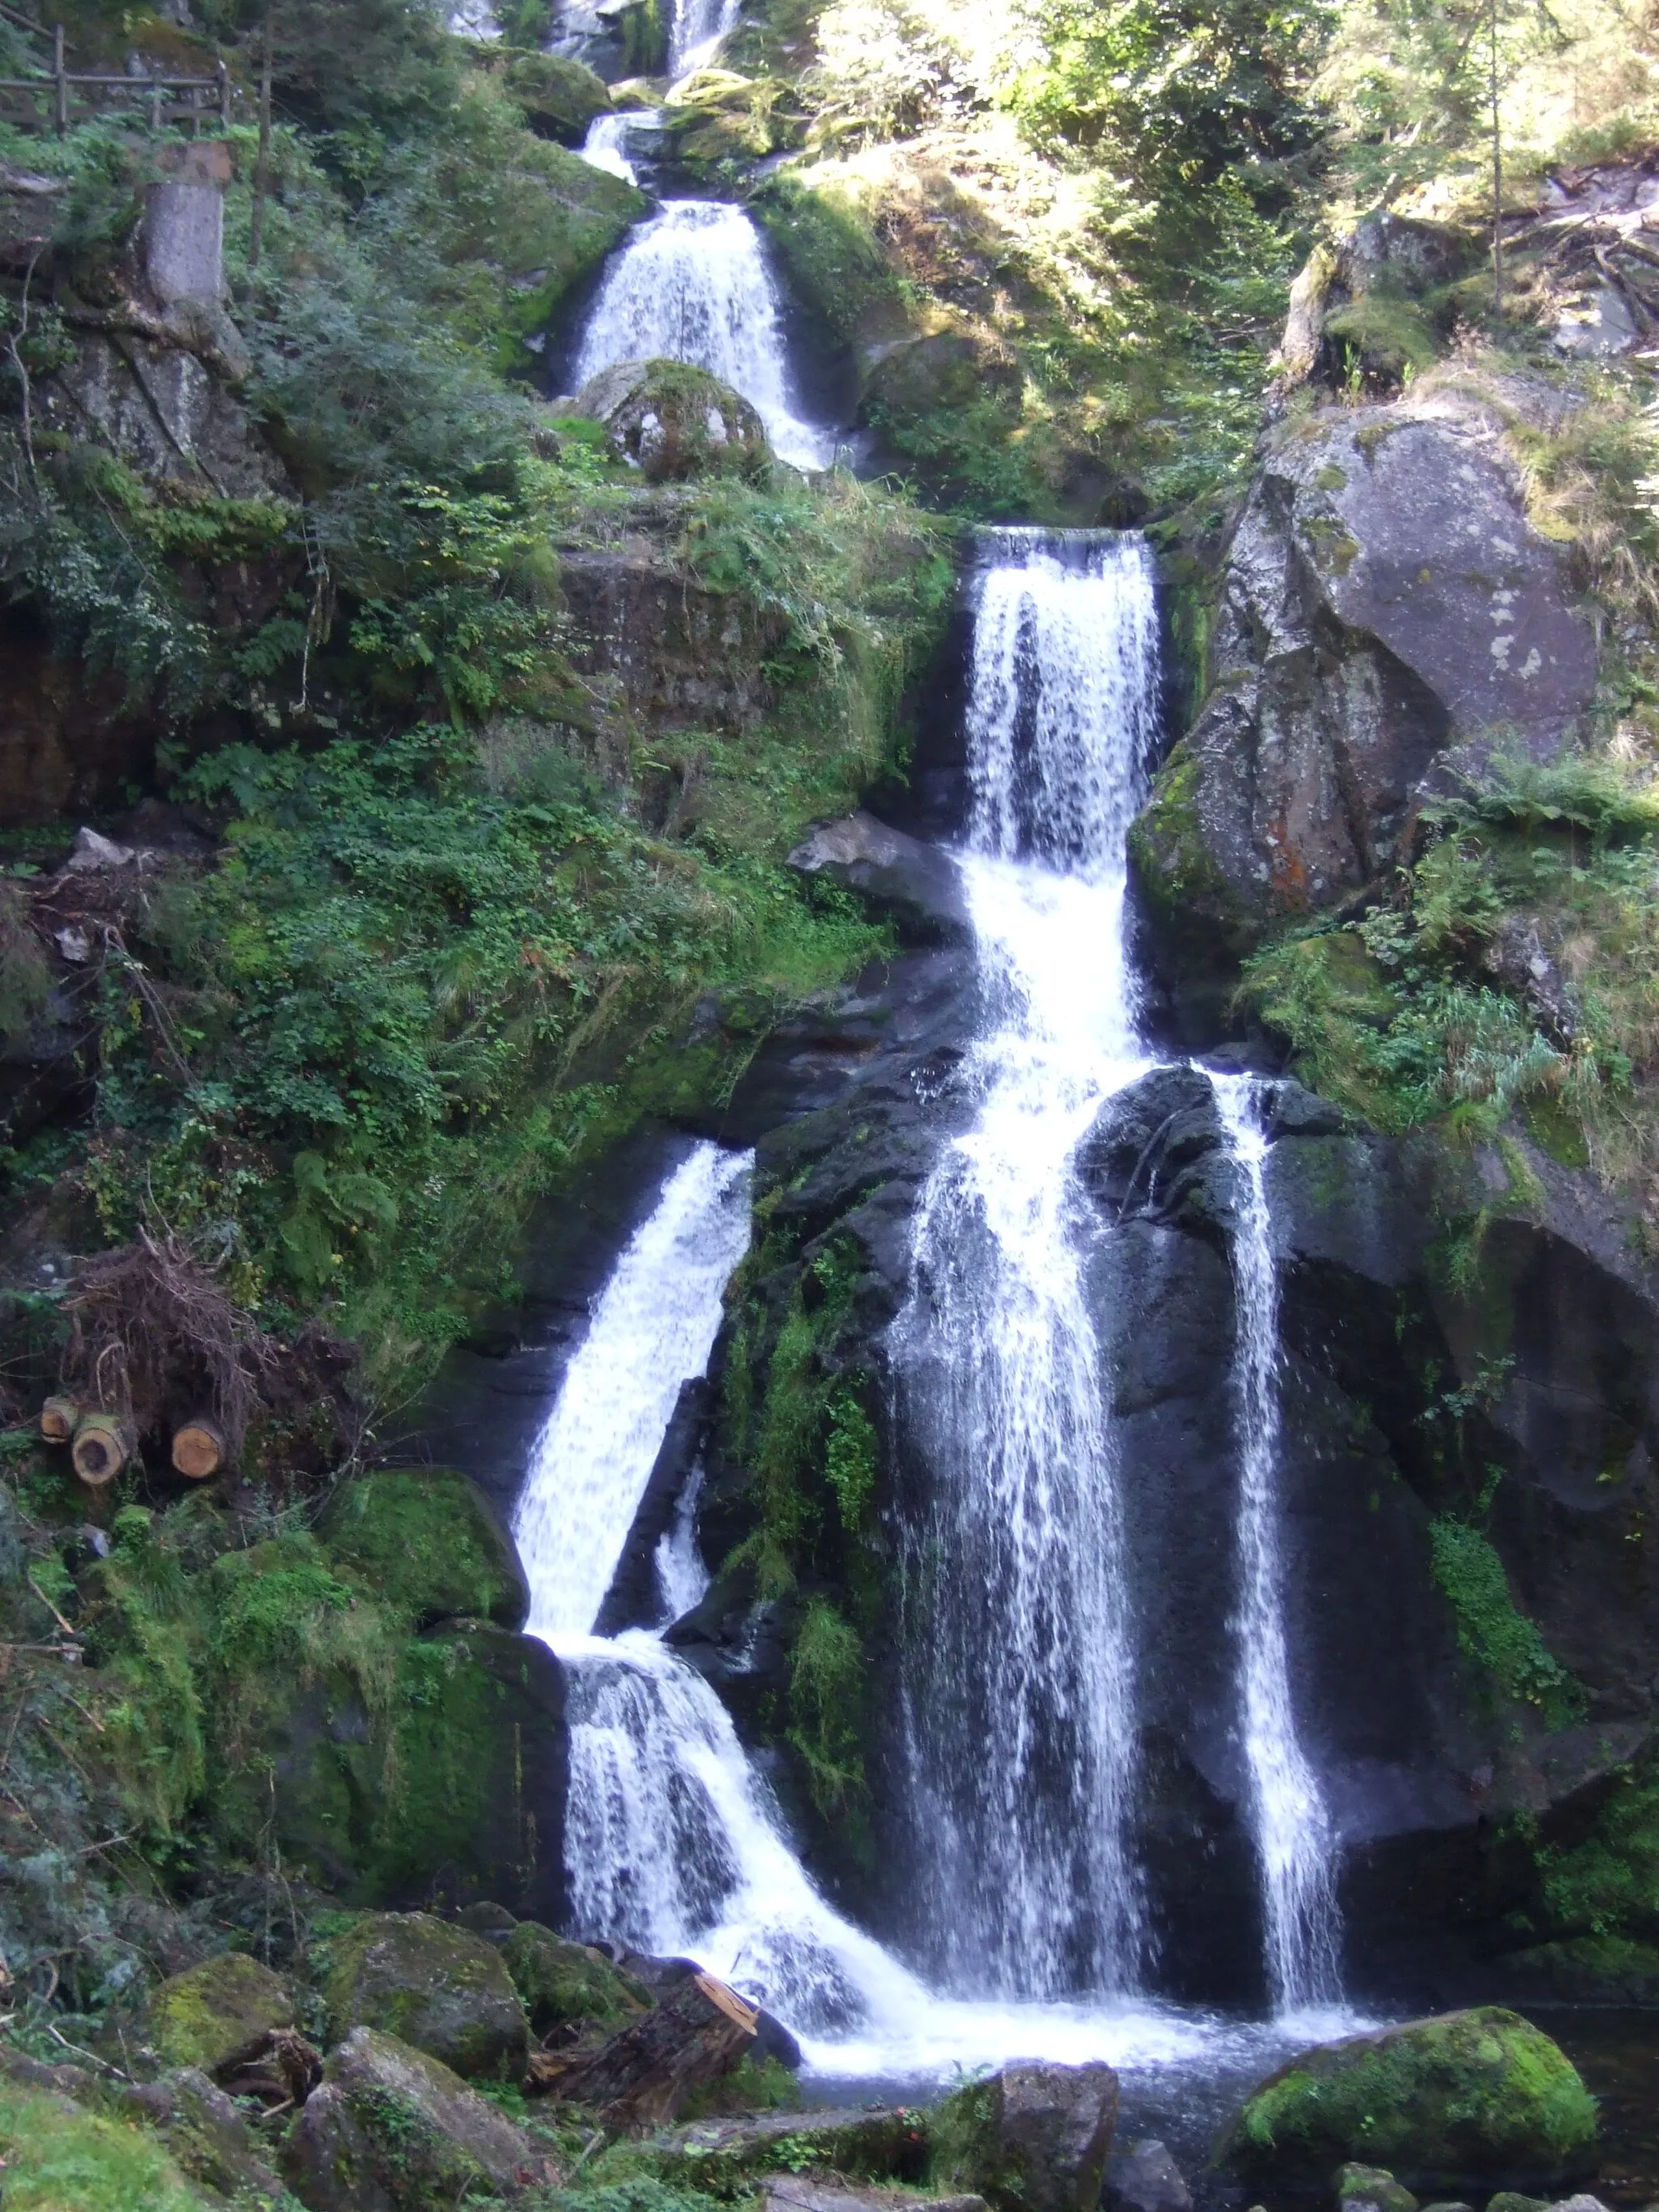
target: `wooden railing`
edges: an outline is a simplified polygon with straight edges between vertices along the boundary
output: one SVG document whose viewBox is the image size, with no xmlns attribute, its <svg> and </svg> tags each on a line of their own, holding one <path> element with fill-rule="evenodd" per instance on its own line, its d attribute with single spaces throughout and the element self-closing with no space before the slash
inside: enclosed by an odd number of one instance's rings
<svg viewBox="0 0 1659 2212">
<path fill-rule="evenodd" d="M 220 129 L 229 129 L 234 94 L 226 63 L 221 58 L 213 76 L 173 76 L 70 71 L 66 65 L 62 26 L 52 32 L 52 57 L 50 72 L 27 78 L 0 78 L 0 119 L 24 130 L 54 131 L 62 137 L 73 123 L 101 115 L 130 114 L 143 117 L 155 132 L 168 127 L 187 127 L 198 137 L 204 121 L 212 119 Z M 0 6 L 5 19 L 44 37 L 44 29 L 9 7 Z"/>
</svg>

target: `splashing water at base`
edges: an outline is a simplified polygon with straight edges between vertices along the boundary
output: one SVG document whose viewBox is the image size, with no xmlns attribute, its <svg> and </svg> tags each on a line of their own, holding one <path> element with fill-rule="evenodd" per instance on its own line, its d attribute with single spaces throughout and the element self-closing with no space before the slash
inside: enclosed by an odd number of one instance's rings
<svg viewBox="0 0 1659 2212">
<path fill-rule="evenodd" d="M 724 41 L 736 27 L 740 18 L 741 0 L 675 0 L 670 41 L 669 74 L 675 80 L 709 66 Z"/>
<path fill-rule="evenodd" d="M 1267 1147 L 1252 1078 L 1209 1073 L 1239 1188 L 1232 1243 L 1237 1335 L 1232 1379 L 1240 1457 L 1238 1523 L 1239 1606 L 1236 1619 L 1242 1728 L 1249 1783 L 1249 1811 L 1261 1872 L 1269 1976 L 1276 2012 L 1319 2032 L 1319 2015 L 1339 2005 L 1340 1925 L 1335 1896 L 1335 1837 L 1319 1782 L 1301 1746 L 1296 1724 L 1285 1627 L 1278 1480 L 1281 1427 L 1279 1384 L 1278 1284 L 1263 1169 Z"/>
<path fill-rule="evenodd" d="M 904 1716 L 914 1832 L 924 1866 L 933 1954 L 954 1986 L 1036 1996 L 1136 1988 L 1143 1945 L 1138 1882 L 1125 1843 L 1135 1769 L 1132 1645 L 1115 1462 L 1085 1286 L 1086 1207 L 1076 1188 L 1072 1158 L 1105 1100 L 1146 1066 L 1124 937 L 1127 830 L 1142 798 L 1158 691 L 1157 626 L 1152 560 L 1142 541 L 1117 534 L 988 532 L 975 629 L 969 715 L 971 853 L 960 862 L 975 933 L 986 1018 L 967 1073 L 981 1099 L 974 1126 L 948 1148 L 929 1181 L 913 1230 L 911 1295 L 894 1334 L 902 1407 L 932 1469 L 932 1495 L 909 1560 L 921 1621 L 906 1640 Z"/>
<path fill-rule="evenodd" d="M 802 469 L 824 469 L 833 459 L 834 438 L 799 419 L 791 394 L 778 295 L 752 221 L 742 208 L 723 203 L 687 200 L 665 203 L 659 213 L 638 226 L 608 273 L 594 304 L 572 374 L 578 389 L 604 368 L 628 361 L 669 358 L 699 367 L 739 392 L 759 412 L 778 458 Z"/>
</svg>

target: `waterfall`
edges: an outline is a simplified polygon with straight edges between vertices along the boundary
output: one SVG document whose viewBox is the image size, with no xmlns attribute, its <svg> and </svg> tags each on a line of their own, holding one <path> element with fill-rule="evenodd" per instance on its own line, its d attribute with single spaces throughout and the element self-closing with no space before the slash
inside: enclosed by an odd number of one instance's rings
<svg viewBox="0 0 1659 2212">
<path fill-rule="evenodd" d="M 913 1230 L 913 1286 L 894 1334 L 902 1406 L 933 1476 L 926 1522 L 912 1546 L 913 1612 L 905 1638 L 903 1722 L 917 1839 L 927 1861 L 933 1949 L 952 1984 L 1027 1996 L 1134 1988 L 1144 1948 L 1137 1879 L 1126 1844 L 1135 1765 L 1133 1664 L 1120 1498 L 1101 1377 L 1101 1349 L 1085 1297 L 1088 1211 L 1075 1182 L 1073 1154 L 1106 1099 L 1146 1066 L 1124 930 L 1127 830 L 1144 796 L 1158 680 L 1153 568 L 1144 542 L 1129 535 L 1006 531 L 988 534 L 975 623 L 968 729 L 972 808 L 962 868 L 975 940 L 985 1014 L 968 1069 L 978 1112 L 931 1175 Z"/>
<path fill-rule="evenodd" d="M 656 110 L 635 110 L 619 113 L 609 112 L 595 116 L 588 127 L 580 150 L 582 159 L 634 185 L 639 181 L 631 146 L 631 135 L 636 127 L 656 125 L 660 112 Z"/>
<path fill-rule="evenodd" d="M 548 1640 L 588 1632 L 606 1594 L 683 1382 L 704 1371 L 718 1330 L 724 1288 L 749 1242 L 748 1155 L 726 1153 L 708 1144 L 698 1146 L 665 1182 L 656 1208 L 629 1243 L 597 1305 L 586 1338 L 536 1443 L 514 1529 L 532 1586 L 529 1632 Z"/>
<path fill-rule="evenodd" d="M 1277 1276 L 1263 1169 L 1267 1146 L 1250 1077 L 1210 1074 L 1238 1187 L 1232 1251 L 1237 1320 L 1232 1382 L 1240 1460 L 1238 1522 L 1239 1603 L 1235 1622 L 1242 1728 L 1249 1787 L 1249 1809 L 1261 1881 L 1268 1971 L 1277 2012 L 1288 2015 L 1335 2003 L 1340 1996 L 1340 1923 L 1334 1893 L 1335 1838 L 1320 1784 L 1298 1740 L 1291 1692 L 1284 1607 L 1284 1565 L 1277 1494 L 1280 1431 Z"/>
<path fill-rule="evenodd" d="M 734 388 L 757 410 L 778 457 L 801 468 L 823 468 L 833 457 L 833 439 L 798 418 L 792 399 L 778 295 L 753 222 L 743 209 L 727 204 L 690 199 L 665 203 L 659 213 L 637 226 L 606 276 L 586 324 L 573 374 L 578 389 L 605 368 L 626 361 L 668 358 L 698 366 Z"/>
<path fill-rule="evenodd" d="M 676 80 L 708 65 L 739 20 L 741 0 L 675 0 L 670 43 L 669 73 Z"/>
</svg>

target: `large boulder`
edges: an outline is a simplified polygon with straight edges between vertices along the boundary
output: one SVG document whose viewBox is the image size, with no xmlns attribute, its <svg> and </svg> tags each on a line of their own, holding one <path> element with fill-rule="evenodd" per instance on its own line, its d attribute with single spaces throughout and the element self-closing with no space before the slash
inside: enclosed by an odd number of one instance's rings
<svg viewBox="0 0 1659 2212">
<path fill-rule="evenodd" d="M 135 2084 L 123 2091 L 118 2102 L 123 2115 L 157 2131 L 182 2171 L 193 2180 L 250 2209 L 280 2203 L 285 2193 L 278 2176 L 265 2161 L 240 2109 L 228 2094 L 193 2067 L 171 2072 L 155 2082 Z"/>
<path fill-rule="evenodd" d="M 803 875 L 821 877 L 860 896 L 874 911 L 892 919 L 907 943 L 965 943 L 972 933 L 960 872 L 949 855 L 939 848 L 895 830 L 862 809 L 849 817 L 811 824 L 805 840 L 788 854 L 787 865 Z"/>
<path fill-rule="evenodd" d="M 1302 2053 L 1256 2087 L 1218 2147 L 1217 2160 L 1240 2173 L 1252 2187 L 1322 2187 L 1348 2160 L 1382 2167 L 1412 2191 L 1549 2189 L 1595 2170 L 1595 2106 L 1571 2063 L 1548 2037 L 1512 2011 L 1487 2007 L 1441 2015 L 1320 2045 Z"/>
<path fill-rule="evenodd" d="M 433 2057 L 388 2034 L 358 2027 L 329 2057 L 323 2085 L 309 2098 L 283 2147 L 283 2168 L 290 2187 L 311 2212 L 434 2212 L 477 2197 L 493 2198 L 555 2177 L 530 2139 L 496 2108 Z"/>
<path fill-rule="evenodd" d="M 771 464 L 764 424 L 750 403 L 705 370 L 684 362 L 661 359 L 617 363 L 592 378 L 577 399 L 578 412 L 604 423 L 614 450 L 653 483 L 710 476 L 763 477 Z"/>
<path fill-rule="evenodd" d="M 1091 2212 L 1098 2204 L 1117 2114 L 1119 2082 L 1112 2069 L 1100 2062 L 1077 2066 L 1014 2061 L 986 2081 L 969 2084 L 945 2102 L 933 2121 L 937 2178 L 943 2185 L 975 2190 L 1000 2212 Z"/>
<path fill-rule="evenodd" d="M 360 2025 L 382 2030 L 441 2061 L 460 2076 L 518 2080 L 525 2071 L 529 2023 L 498 1949 L 470 1929 L 413 1913 L 367 1915 L 331 1944 L 324 1989 L 331 2034 L 337 2039 Z"/>
<path fill-rule="evenodd" d="M 332 1498 L 320 1531 L 336 1558 L 363 1580 L 376 1596 L 409 1615 L 421 1627 L 450 1618 L 471 1617 L 514 1631 L 521 1627 L 529 1610 L 528 1586 L 515 1547 L 481 1491 L 463 1474 L 447 1468 L 379 1469 L 343 1484 Z"/>
<path fill-rule="evenodd" d="M 1194 726 L 1167 761 L 1133 838 L 1139 873 L 1162 918 L 1184 943 L 1218 938 L 1237 951 L 1277 916 L 1339 904 L 1401 858 L 1426 781 L 1448 750 L 1462 747 L 1472 762 L 1497 745 L 1551 757 L 1589 708 L 1597 675 L 1597 647 L 1564 549 L 1532 527 L 1518 471 L 1504 454 L 1498 413 L 1433 374 L 1391 405 L 1327 410 L 1283 425 L 1256 477 L 1231 541 L 1212 636 L 1209 692 Z M 1519 386 L 1502 399 L 1512 415 L 1529 398 Z"/>
<path fill-rule="evenodd" d="M 506 63 L 502 78 L 506 89 L 537 134 L 579 148 L 593 118 L 611 109 L 611 94 L 598 74 L 578 60 L 550 53 L 528 52 L 514 53 Z"/>
<path fill-rule="evenodd" d="M 651 2008 L 652 1996 L 641 1982 L 593 1947 L 566 1941 L 532 1920 L 514 1925 L 500 1945 L 501 1958 L 526 2008 L 533 2033 L 541 2038 L 588 2024 L 596 2027 L 617 2028 Z"/>
<path fill-rule="evenodd" d="M 146 2021 L 147 2039 L 167 2065 L 215 2074 L 260 2049 L 274 2030 L 292 2029 L 295 2018 L 293 1994 L 280 1976 L 246 1954 L 227 1953 L 161 1982 L 149 2000 Z"/>
</svg>

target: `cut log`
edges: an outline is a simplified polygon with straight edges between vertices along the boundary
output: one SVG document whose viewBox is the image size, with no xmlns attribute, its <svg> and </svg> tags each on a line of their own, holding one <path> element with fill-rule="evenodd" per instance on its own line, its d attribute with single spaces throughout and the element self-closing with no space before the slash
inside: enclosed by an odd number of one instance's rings
<svg viewBox="0 0 1659 2212">
<path fill-rule="evenodd" d="M 176 1471 L 192 1480 L 205 1480 L 219 1472 L 228 1457 L 227 1440 L 220 1425 L 207 1413 L 194 1414 L 174 1431 L 172 1444 L 172 1463 Z"/>
<path fill-rule="evenodd" d="M 532 2053 L 526 2087 L 594 2108 L 600 2124 L 611 2133 L 661 2126 L 672 2118 L 693 2090 L 731 2071 L 753 2046 L 759 2015 L 739 1995 L 708 1973 L 698 1972 L 672 1986 L 651 2011 L 618 2032 L 597 2050 Z"/>
<path fill-rule="evenodd" d="M 81 1480 L 91 1486 L 101 1486 L 113 1479 L 129 1462 L 135 1446 L 131 1427 L 118 1415 L 103 1413 L 83 1413 L 76 1431 L 72 1448 L 73 1465 Z"/>
<path fill-rule="evenodd" d="M 80 1417 L 80 1409 L 74 1400 L 61 1395 L 46 1397 L 42 1406 L 40 1417 L 40 1427 L 42 1438 L 51 1443 L 67 1443 L 72 1439 Z"/>
</svg>

